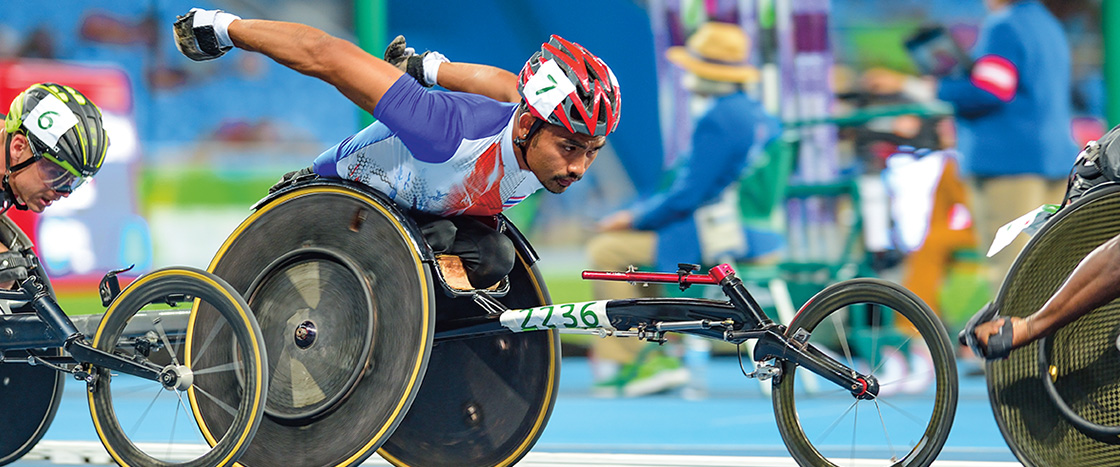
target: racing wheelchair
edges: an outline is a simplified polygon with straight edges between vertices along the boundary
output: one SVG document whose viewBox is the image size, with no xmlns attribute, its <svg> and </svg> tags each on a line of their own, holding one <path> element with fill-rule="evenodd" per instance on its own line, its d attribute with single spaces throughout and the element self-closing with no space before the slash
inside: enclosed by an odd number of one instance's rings
<svg viewBox="0 0 1120 467">
<path fill-rule="evenodd" d="M 6 217 L 0 215 L 0 242 L 22 257 L 4 259 L 5 268 L 18 261 L 29 272 L 14 290 L 0 290 L 0 421 L 0 466 L 18 460 L 37 444 L 52 423 L 62 396 L 65 373 L 84 383 L 94 427 L 110 457 L 121 466 L 169 466 L 200 467 L 233 465 L 248 445 L 262 419 L 267 388 L 266 356 L 259 327 L 241 296 L 224 281 L 210 273 L 192 268 L 164 268 L 139 277 L 122 291 L 114 270 L 103 278 L 99 292 L 107 310 L 103 315 L 69 318 L 62 310 L 26 236 Z M 212 415 L 207 431 L 198 431 L 194 417 L 201 411 Z"/>
<path fill-rule="evenodd" d="M 1120 301 L 1113 301 L 1060 328 L 1052 335 L 1012 351 L 1007 359 L 986 362 L 987 387 L 997 425 L 1012 451 L 1025 466 L 1072 465 L 1120 465 L 1120 347 Z M 1037 231 L 1017 257 L 990 308 L 1003 316 L 1026 316 L 1038 310 L 1057 290 L 1083 258 L 1098 246 L 1120 233 L 1120 184 L 1106 183 L 1092 188 L 1075 201 L 1059 210 Z"/>
<path fill-rule="evenodd" d="M 518 257 L 513 270 L 497 284 L 484 288 L 458 286 L 443 257 L 432 252 L 416 224 L 392 202 L 368 187 L 347 181 L 307 177 L 278 188 L 254 206 L 254 212 L 229 236 L 208 269 L 226 280 L 248 300 L 266 342 L 270 378 L 262 423 L 239 462 L 248 465 L 355 466 L 376 452 L 396 466 L 512 465 L 531 449 L 547 423 L 556 400 L 560 365 L 560 330 L 662 342 L 668 332 L 688 333 L 738 344 L 755 339 L 752 370 L 743 374 L 772 381 L 773 404 L 780 431 L 792 455 L 805 466 L 847 462 L 855 451 L 837 445 L 856 439 L 884 447 L 883 460 L 892 465 L 929 465 L 943 446 L 954 418 L 958 389 L 954 353 L 943 325 L 917 297 L 897 285 L 869 278 L 835 284 L 814 297 L 788 326 L 774 323 L 764 314 L 730 266 L 722 265 L 700 275 L 688 266 L 675 273 L 584 272 L 587 279 L 719 286 L 728 299 L 656 298 L 553 304 L 537 267 L 538 255 L 515 227 L 501 215 L 486 220 L 515 244 Z M 900 381 L 887 370 L 906 356 L 925 355 L 919 394 L 902 394 Z M 799 420 L 830 411 L 835 421 L 822 433 L 805 429 Z M 221 411 L 203 406 L 198 418 L 205 432 L 220 423 Z M 855 426 L 860 408 L 875 421 Z M 813 380 L 833 390 L 803 388 Z"/>
</svg>

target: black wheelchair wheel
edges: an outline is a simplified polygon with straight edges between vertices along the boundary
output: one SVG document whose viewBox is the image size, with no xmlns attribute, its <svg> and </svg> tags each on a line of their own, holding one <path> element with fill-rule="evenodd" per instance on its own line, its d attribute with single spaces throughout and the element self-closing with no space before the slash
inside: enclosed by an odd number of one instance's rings
<svg viewBox="0 0 1120 467">
<path fill-rule="evenodd" d="M 243 292 L 261 325 L 268 354 L 270 382 L 264 420 L 240 463 L 247 466 L 356 466 L 378 450 L 408 412 L 425 376 L 434 333 L 434 299 L 431 278 L 415 244 L 415 227 L 387 199 L 342 182 L 312 182 L 272 195 L 234 231 L 213 260 L 209 269 Z M 209 426 L 221 411 L 202 411 L 203 425 Z"/>
<path fill-rule="evenodd" d="M 554 407 L 558 387 L 560 363 L 560 344 L 558 330 L 512 333 L 437 342 L 434 346 L 428 368 L 430 377 L 426 378 L 412 407 L 401 424 L 378 453 L 395 466 L 435 467 L 474 466 L 506 466 L 514 464 L 529 452 L 543 431 Z M 510 275 L 510 292 L 499 300 L 510 309 L 535 307 L 551 302 L 540 274 L 526 259 L 527 252 L 519 252 L 519 259 Z M 440 321 L 482 313 L 481 309 L 469 299 L 440 297 L 437 302 Z"/>
<path fill-rule="evenodd" d="M 1120 405 L 1113 400 L 1120 390 L 1120 382 L 1114 373 L 1099 369 L 1120 369 L 1120 349 L 1104 345 L 1090 345 L 1075 354 L 1070 352 L 1060 352 L 1055 349 L 1071 347 L 1069 343 L 1058 343 L 1059 339 L 1047 337 L 1038 342 L 1038 360 L 1042 386 L 1058 413 L 1070 424 L 1089 437 L 1108 444 L 1120 445 Z M 1117 342 L 1117 327 L 1113 326 L 1110 333 L 1103 335 L 1097 334 L 1090 336 L 1078 335 L 1079 340 L 1086 337 L 1088 342 Z M 1099 325 L 1092 328 L 1102 331 L 1110 331 L 1106 325 Z"/>
<path fill-rule="evenodd" d="M 4 427 L 4 434 L 0 438 L 0 465 L 6 465 L 19 459 L 30 451 L 41 440 L 53 421 L 63 394 L 64 373 L 42 366 L 32 366 L 24 363 L 29 354 L 25 351 L 10 351 L 5 353 L 6 363 L 0 363 L 0 426 Z M 61 355 L 61 349 L 52 349 L 45 354 L 55 356 Z"/>
<path fill-rule="evenodd" d="M 121 466 L 161 466 L 208 467 L 233 465 L 247 448 L 262 419 L 268 383 L 265 371 L 267 364 L 260 330 L 241 295 L 221 279 L 207 272 L 190 268 L 165 268 L 143 276 L 128 286 L 106 311 L 95 334 L 93 345 L 100 350 L 128 356 L 140 361 L 165 362 L 177 369 L 181 383 L 168 388 L 160 382 L 110 373 L 109 369 L 95 368 L 96 381 L 88 392 L 89 405 L 96 432 L 112 458 Z M 201 412 L 220 412 L 222 420 L 197 428 Z M 190 311 L 168 310 L 168 305 L 194 303 Z M 190 323 L 171 325 L 185 314 Z"/>
<path fill-rule="evenodd" d="M 832 354 L 838 361 L 878 379 L 880 389 L 877 397 L 870 400 L 854 399 L 849 388 L 841 388 L 789 362 L 781 362 L 782 375 L 773 385 L 772 399 L 779 431 L 792 456 L 802 465 L 822 466 L 847 465 L 854 459 L 882 459 L 887 465 L 910 466 L 929 466 L 944 446 L 954 419 L 958 395 L 958 378 L 953 348 L 943 324 L 921 300 L 901 286 L 876 279 L 854 279 L 830 286 L 813 297 L 790 323 L 787 334 L 791 337 L 801 329 L 810 332 L 809 343 Z M 801 421 L 810 419 L 814 421 L 810 430 Z M 816 387 L 807 384 L 810 378 L 816 379 Z"/>
<path fill-rule="evenodd" d="M 1113 434 L 1120 423 L 1120 355 L 1116 341 L 1120 324 L 1120 301 L 1113 301 L 1063 327 L 1047 338 L 1012 351 L 1009 358 L 986 363 L 988 392 L 996 422 L 1009 446 L 1020 462 L 1028 466 L 1070 465 L 1120 465 L 1120 449 Z M 1013 263 L 994 303 L 1002 316 L 1023 317 L 1037 311 L 1054 293 L 1082 259 L 1098 246 L 1120 233 L 1120 184 L 1097 187 L 1057 213 L 1036 233 Z"/>
<path fill-rule="evenodd" d="M 12 463 L 28 453 L 38 443 L 49 428 L 55 416 L 63 395 L 65 374 L 45 366 L 32 366 L 25 363 L 31 354 L 26 351 L 10 351 L 5 353 L 6 363 L 0 363 L 0 427 L 4 427 L 0 442 L 0 466 Z M 14 251 L 21 251 L 26 255 L 34 255 L 31 241 L 8 217 L 0 215 L 0 241 Z M 33 272 L 44 286 L 51 297 L 55 296 L 51 283 L 41 267 L 35 267 Z M 56 348 L 34 351 L 37 356 L 62 356 L 62 349 Z M 26 303 L 22 308 L 12 309 L 13 313 L 35 313 L 33 307 Z"/>
</svg>

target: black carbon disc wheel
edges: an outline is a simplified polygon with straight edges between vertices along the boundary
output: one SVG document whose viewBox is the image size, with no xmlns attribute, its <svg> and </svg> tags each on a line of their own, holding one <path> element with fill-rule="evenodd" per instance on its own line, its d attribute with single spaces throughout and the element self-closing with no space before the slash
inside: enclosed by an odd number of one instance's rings
<svg viewBox="0 0 1120 467">
<path fill-rule="evenodd" d="M 840 362 L 878 380 L 878 396 L 868 400 L 855 399 L 849 388 L 841 388 L 789 362 L 782 362 L 782 377 L 773 386 L 772 399 L 779 430 L 788 449 L 800 465 L 813 466 L 850 465 L 856 459 L 872 459 L 872 465 L 929 466 L 946 442 L 955 415 L 958 393 L 956 360 L 945 329 L 939 318 L 919 299 L 901 286 L 877 279 L 854 279 L 830 286 L 814 296 L 790 323 L 787 333 L 791 338 L 800 329 L 810 332 L 808 343 L 829 352 Z M 800 420 L 813 418 L 812 428 L 806 428 Z M 805 384 L 809 378 L 816 378 L 816 387 Z"/>
<path fill-rule="evenodd" d="M 42 366 L 33 366 L 15 361 L 26 361 L 28 354 L 24 351 L 9 351 L 4 354 L 9 363 L 0 363 L 0 423 L 4 433 L 0 438 L 0 465 L 6 465 L 19 459 L 33 448 L 49 428 L 54 418 L 63 393 L 64 373 Z M 61 349 L 51 349 L 48 355 L 61 355 Z"/>
<path fill-rule="evenodd" d="M 204 271 L 190 268 L 164 268 L 141 277 L 128 286 L 105 312 L 93 339 L 93 346 L 100 350 L 127 356 L 137 361 L 154 363 L 169 358 L 170 365 L 156 364 L 164 367 L 164 375 L 175 375 L 165 381 L 152 381 L 122 374 L 111 374 L 107 368 L 94 368 L 97 380 L 87 395 L 95 429 L 110 455 L 121 466 L 168 466 L 201 467 L 232 466 L 247 448 L 263 417 L 264 399 L 267 392 L 266 358 L 259 328 L 240 294 L 222 280 Z M 166 308 L 172 300 L 192 305 L 187 329 L 164 326 Z M 195 423 L 202 412 L 216 413 L 208 426 L 179 427 L 184 422 Z M 138 401 L 145 409 L 136 411 Z"/>
<path fill-rule="evenodd" d="M 1066 325 L 1047 338 L 1013 350 L 1007 359 L 986 363 L 988 391 L 997 425 L 1015 456 L 1026 466 L 1079 465 L 1120 465 L 1120 447 L 1109 436 L 1109 431 L 1120 426 L 1120 358 L 1116 340 L 1120 323 L 1120 301 L 1113 301 Z M 1057 213 L 1034 236 L 1016 259 L 999 291 L 995 304 L 1002 316 L 1023 317 L 1037 311 L 1054 293 L 1082 259 L 1098 246 L 1120 233 L 1120 185 L 1097 187 Z"/>
<path fill-rule="evenodd" d="M 9 351 L 5 353 L 6 363 L 0 363 L 0 427 L 4 427 L 0 442 L 0 465 L 5 465 L 17 460 L 34 448 L 51 425 L 63 395 L 65 374 L 44 366 L 32 366 L 24 363 L 30 354 L 26 351 Z M 0 216 L 0 242 L 26 254 L 34 254 L 31 240 L 7 216 Z M 32 269 L 51 297 L 56 297 L 50 281 L 41 267 Z M 35 351 L 38 356 L 61 356 L 63 350 L 56 348 Z M 27 304 L 21 309 L 13 309 L 13 313 L 35 313 L 31 304 Z"/>
<path fill-rule="evenodd" d="M 434 332 L 433 295 L 429 273 L 416 248 L 411 225 L 388 200 L 341 183 L 312 183 L 276 195 L 244 221 L 231 235 L 211 263 L 211 270 L 245 293 L 262 326 L 271 368 L 270 392 L 264 421 L 240 463 L 252 467 L 357 465 L 375 452 L 391 435 L 411 407 L 427 367 Z"/>
<path fill-rule="evenodd" d="M 1115 445 L 1120 444 L 1120 412 L 1120 403 L 1114 400 L 1120 392 L 1120 382 L 1110 370 L 1120 369 L 1120 349 L 1097 345 L 1092 345 L 1078 353 L 1083 355 L 1092 352 L 1092 356 L 1088 358 L 1073 356 L 1070 352 L 1057 350 L 1070 347 L 1070 343 L 1047 337 L 1038 341 L 1039 352 L 1038 357 L 1040 380 L 1053 405 L 1067 422 L 1089 437 L 1104 443 Z M 1106 328 L 1107 323 L 1100 323 L 1097 328 Z M 1104 342 L 1117 342 L 1116 336 Z M 1118 334 L 1114 326 L 1112 335 Z M 1102 339 L 1093 339 L 1099 343 Z M 1106 371 L 1097 371 L 1103 367 Z"/>
<path fill-rule="evenodd" d="M 439 342 L 434 346 L 428 368 L 430 377 L 425 380 L 413 406 L 397 430 L 378 453 L 395 466 L 429 467 L 454 466 L 507 466 L 515 463 L 528 453 L 543 431 L 555 403 L 560 367 L 559 331 L 551 330 L 497 335 Z M 500 301 L 511 309 L 534 307 L 550 303 L 547 290 L 535 266 L 530 267 L 522 257 L 510 275 L 510 293 Z M 438 309 L 440 320 L 482 312 L 470 299 L 441 298 Z"/>
</svg>

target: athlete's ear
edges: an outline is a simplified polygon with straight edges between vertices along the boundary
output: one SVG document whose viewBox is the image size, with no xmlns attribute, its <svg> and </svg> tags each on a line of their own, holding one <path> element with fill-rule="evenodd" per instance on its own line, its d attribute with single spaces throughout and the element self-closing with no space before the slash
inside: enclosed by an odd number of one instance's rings
<svg viewBox="0 0 1120 467">
<path fill-rule="evenodd" d="M 521 111 L 518 117 L 517 127 L 515 131 L 514 137 L 518 139 L 523 139 L 527 137 L 536 118 L 528 111 Z"/>
<path fill-rule="evenodd" d="M 10 149 L 12 157 L 11 164 L 14 165 L 24 160 L 24 150 L 30 143 L 26 136 L 21 133 L 16 133 L 12 135 L 12 140 Z"/>
</svg>

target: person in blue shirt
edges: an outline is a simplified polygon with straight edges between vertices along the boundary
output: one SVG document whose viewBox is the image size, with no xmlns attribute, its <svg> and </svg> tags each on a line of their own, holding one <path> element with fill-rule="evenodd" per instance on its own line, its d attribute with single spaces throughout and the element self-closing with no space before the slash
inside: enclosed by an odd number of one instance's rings
<svg viewBox="0 0 1120 467">
<path fill-rule="evenodd" d="M 733 24 L 712 22 L 702 25 L 687 41 L 686 46 L 669 48 L 667 58 L 686 71 L 684 85 L 694 96 L 710 99 L 710 106 L 695 123 L 691 138 L 691 153 L 683 155 L 672 184 L 665 189 L 601 220 L 598 226 L 601 232 L 589 242 L 588 251 L 592 269 L 623 270 L 632 265 L 675 271 L 678 263 L 713 264 L 727 260 L 761 255 L 779 246 L 780 235 L 744 230 L 741 224 L 736 183 L 754 155 L 778 134 L 778 121 L 764 111 L 761 104 L 744 93 L 744 83 L 756 80 L 758 72 L 747 64 L 749 40 L 741 28 Z M 686 383 L 689 375 L 678 363 L 659 353 L 643 348 L 643 342 L 630 339 L 601 339 L 595 341 L 592 350 L 593 365 L 599 381 L 595 390 L 603 395 L 633 396 L 662 391 Z M 618 282 L 597 281 L 592 285 L 596 299 L 634 298 L 648 293 L 649 289 Z M 648 371 L 641 366 L 653 365 Z"/>
<path fill-rule="evenodd" d="M 984 245 L 990 243 L 998 227 L 1043 204 L 1061 202 L 1068 172 L 1077 152 L 1071 136 L 1071 67 L 1070 48 L 1060 23 L 1039 0 L 984 0 L 990 12 L 983 22 L 977 42 L 971 53 L 973 64 L 967 76 L 915 78 L 884 69 L 870 70 L 864 77 L 864 85 L 876 93 L 905 93 L 917 98 L 936 98 L 951 104 L 955 112 L 963 171 L 972 180 L 978 196 L 974 197 L 974 217 Z M 1021 238 L 990 260 L 989 267 L 993 288 L 997 288 L 1026 239 Z"/>
</svg>

